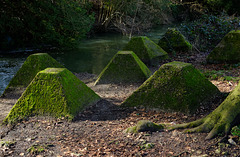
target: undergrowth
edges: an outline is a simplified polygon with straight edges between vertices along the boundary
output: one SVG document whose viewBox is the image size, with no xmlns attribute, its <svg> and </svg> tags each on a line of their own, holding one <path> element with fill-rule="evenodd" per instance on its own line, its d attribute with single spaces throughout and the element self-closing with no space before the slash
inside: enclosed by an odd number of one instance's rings
<svg viewBox="0 0 240 157">
<path fill-rule="evenodd" d="M 217 70 L 219 71 L 213 70 L 207 70 L 202 72 L 206 78 L 208 78 L 210 80 L 214 80 L 225 81 L 229 81 L 238 82 L 240 79 L 239 77 L 229 76 L 227 71 L 225 70 Z"/>
<path fill-rule="evenodd" d="M 236 126 L 234 126 L 231 131 L 231 134 L 234 136 L 239 136 L 240 138 L 240 125 Z"/>
<path fill-rule="evenodd" d="M 182 23 L 178 28 L 185 37 L 187 37 L 190 42 L 200 51 L 208 52 L 212 50 L 221 40 L 229 31 L 236 29 L 238 29 L 240 21 L 240 17 L 229 16 L 223 13 L 223 14 L 218 16 L 214 15 L 203 15 L 200 19 L 193 21 L 187 21 Z"/>
</svg>

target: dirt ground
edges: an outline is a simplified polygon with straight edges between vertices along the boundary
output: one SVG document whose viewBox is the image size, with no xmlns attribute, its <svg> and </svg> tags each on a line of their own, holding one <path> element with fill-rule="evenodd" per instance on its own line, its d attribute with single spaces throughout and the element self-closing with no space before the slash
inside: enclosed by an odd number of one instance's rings
<svg viewBox="0 0 240 157">
<path fill-rule="evenodd" d="M 73 156 L 145 156 L 151 157 L 158 156 L 173 156 L 177 157 L 184 156 L 198 157 L 213 156 L 240 156 L 240 143 L 229 135 L 224 138 L 220 136 L 211 140 L 205 140 L 206 133 L 183 134 L 181 130 L 170 131 L 166 130 L 159 132 L 145 132 L 137 134 L 129 134 L 123 133 L 123 130 L 134 125 L 140 120 L 149 120 L 158 123 L 169 123 L 173 125 L 179 123 L 191 121 L 207 115 L 213 110 L 224 100 L 224 96 L 220 97 L 201 108 L 193 115 L 187 115 L 175 112 L 171 113 L 160 111 L 146 110 L 143 108 L 121 108 L 119 105 L 135 90 L 141 85 L 139 84 L 123 85 L 108 84 L 93 86 L 96 76 L 88 73 L 74 74 L 84 82 L 98 94 L 103 98 L 96 104 L 87 108 L 81 113 L 76 118 L 73 122 L 69 122 L 64 119 L 57 119 L 49 117 L 32 117 L 21 122 L 13 126 L 1 126 L 0 135 L 0 157 L 7 156 L 39 156 L 37 157 L 50 156 L 64 157 Z M 176 60 L 192 63 L 197 68 L 203 70 L 215 70 L 224 69 L 225 65 L 209 65 L 205 64 L 206 54 L 193 54 L 190 56 L 176 56 L 172 59 L 164 62 Z M 21 94 L 23 89 L 11 93 L 0 99 L 0 122 L 6 116 Z M 228 81 L 223 81 L 213 80 L 212 83 L 216 85 L 222 93 L 227 93 L 233 90 L 236 86 L 238 82 Z M 227 69 L 229 75 L 239 77 L 239 68 Z M 162 63 L 157 67 L 151 67 L 152 72 L 158 69 Z M 236 144 L 228 141 L 230 139 L 235 140 Z"/>
</svg>

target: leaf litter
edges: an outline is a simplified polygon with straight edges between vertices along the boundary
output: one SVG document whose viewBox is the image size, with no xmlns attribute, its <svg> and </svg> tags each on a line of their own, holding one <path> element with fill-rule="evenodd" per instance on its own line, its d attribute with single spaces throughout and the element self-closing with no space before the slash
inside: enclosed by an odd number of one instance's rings
<svg viewBox="0 0 240 157">
<path fill-rule="evenodd" d="M 59 156 L 57 157 L 79 156 L 147 156 L 151 157 L 156 156 L 173 156 L 177 157 L 186 156 L 196 157 L 211 156 L 240 156 L 240 144 L 233 145 L 228 142 L 229 136 L 225 139 L 222 135 L 214 139 L 206 141 L 205 138 L 208 133 L 203 133 L 185 134 L 180 130 L 169 131 L 165 130 L 157 132 L 143 132 L 136 134 L 127 134 L 122 132 L 127 128 L 134 126 L 140 120 L 149 120 L 155 123 L 164 123 L 172 125 L 180 123 L 192 121 L 207 115 L 212 111 L 223 101 L 226 96 L 220 97 L 210 103 L 206 106 L 201 107 L 193 116 L 175 112 L 165 112 L 157 110 L 147 110 L 141 107 L 129 108 L 121 108 L 119 105 L 141 85 L 139 84 L 109 84 L 93 86 L 96 75 L 85 73 L 74 74 L 83 81 L 103 98 L 103 99 L 93 106 L 86 108 L 83 112 L 79 114 L 73 122 L 69 122 L 64 119 L 56 119 L 49 117 L 31 117 L 13 126 L 1 126 L 0 135 L 0 156 Z M 206 54 L 196 54 L 194 53 L 190 55 L 172 56 L 172 59 L 163 62 L 157 67 L 150 67 L 152 72 L 156 71 L 161 64 L 175 60 L 191 63 L 197 68 L 202 71 L 217 70 L 225 70 L 229 76 L 239 77 L 239 66 L 234 67 L 222 64 L 216 65 L 210 65 L 205 63 Z M 217 86 L 221 92 L 228 93 L 236 87 L 237 83 L 236 81 L 211 80 L 213 84 Z M 7 104 L 10 109 L 14 104 L 20 95 L 14 93 L 4 98 L 0 98 L 0 109 L 5 109 Z M 28 151 L 33 145 L 36 149 L 38 145 L 41 149 L 32 153 Z M 236 137 L 231 137 L 231 139 L 237 142 Z M 3 118 L 6 114 L 5 112 L 2 116 Z M 8 145 L 5 143 L 12 143 Z"/>
</svg>

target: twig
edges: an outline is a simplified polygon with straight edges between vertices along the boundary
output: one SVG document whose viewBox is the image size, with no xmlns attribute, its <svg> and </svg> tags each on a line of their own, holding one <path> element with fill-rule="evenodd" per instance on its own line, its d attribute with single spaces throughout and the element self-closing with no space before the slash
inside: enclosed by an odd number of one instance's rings
<svg viewBox="0 0 240 157">
<path fill-rule="evenodd" d="M 222 143 L 228 136 L 228 134 L 226 134 L 226 135 L 216 142 L 207 147 L 207 149 L 208 149 L 213 146 L 217 145 L 218 143 Z"/>
<path fill-rule="evenodd" d="M 132 36 L 133 27 L 135 22 L 135 19 L 137 15 L 139 7 L 139 0 L 138 0 L 137 5 L 137 6 L 134 18 L 133 19 L 131 30 L 129 36 L 130 40 Z"/>
<path fill-rule="evenodd" d="M 192 44 L 193 48 L 199 53 L 201 53 L 196 47 L 196 46 Z"/>
</svg>

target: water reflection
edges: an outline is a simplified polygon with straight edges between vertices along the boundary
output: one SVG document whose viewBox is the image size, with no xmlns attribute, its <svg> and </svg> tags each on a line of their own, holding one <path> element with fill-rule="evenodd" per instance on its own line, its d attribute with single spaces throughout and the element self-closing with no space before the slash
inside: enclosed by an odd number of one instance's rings
<svg viewBox="0 0 240 157">
<path fill-rule="evenodd" d="M 87 72 L 95 74 L 99 74 L 101 71 L 107 64 L 110 60 L 118 51 L 122 49 L 124 45 L 128 42 L 129 38 L 119 35 L 121 34 L 101 34 L 96 37 L 87 40 L 80 43 L 78 49 L 56 54 L 57 53 L 51 54 L 51 55 L 64 65 L 66 67 L 70 70 L 74 72 Z"/>
<path fill-rule="evenodd" d="M 120 34 L 103 33 L 105 34 L 99 34 L 92 38 L 81 42 L 79 45 L 78 49 L 69 51 L 59 52 L 47 52 L 54 58 L 61 63 L 72 72 L 86 72 L 95 74 L 99 74 L 108 63 L 113 56 L 126 45 L 129 40 L 129 38 Z M 12 78 L 25 60 L 28 55 L 19 55 L 16 57 L 9 55 L 8 56 L 0 57 L 0 96 Z M 167 26 L 161 26 L 154 29 L 145 35 L 157 43 L 160 37 L 166 32 Z"/>
<path fill-rule="evenodd" d="M 7 58 L 1 57 L 0 60 L 0 96 L 12 78 L 23 63 L 25 59 L 26 58 Z"/>
</svg>

